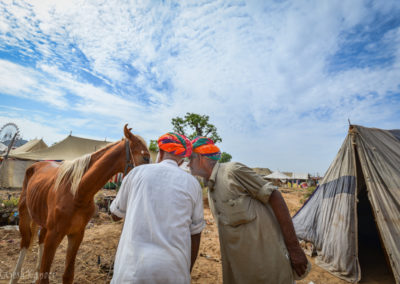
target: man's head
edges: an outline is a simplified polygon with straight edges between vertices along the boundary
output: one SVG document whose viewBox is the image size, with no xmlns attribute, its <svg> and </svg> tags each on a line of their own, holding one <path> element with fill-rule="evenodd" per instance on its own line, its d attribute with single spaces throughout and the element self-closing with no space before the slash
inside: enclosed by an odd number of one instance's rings
<svg viewBox="0 0 400 284">
<path fill-rule="evenodd" d="M 215 165 L 220 158 L 221 154 L 220 149 L 216 146 L 212 140 L 206 137 L 202 137 L 198 136 L 192 142 L 192 148 L 193 152 L 190 157 L 190 161 L 189 166 L 192 174 L 203 177 L 208 180 L 210 176 Z"/>
<path fill-rule="evenodd" d="M 170 159 L 175 160 L 178 164 L 182 164 L 183 158 L 191 156 L 192 150 L 192 145 L 189 139 L 183 135 L 178 133 L 170 132 L 159 137 L 158 142 L 158 146 L 160 150 L 156 162 L 159 162 L 166 159 Z"/>
</svg>

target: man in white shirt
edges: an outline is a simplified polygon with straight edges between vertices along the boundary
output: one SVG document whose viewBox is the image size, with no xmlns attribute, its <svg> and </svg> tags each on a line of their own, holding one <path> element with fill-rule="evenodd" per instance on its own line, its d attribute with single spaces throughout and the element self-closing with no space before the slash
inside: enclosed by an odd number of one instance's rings
<svg viewBox="0 0 400 284">
<path fill-rule="evenodd" d="M 163 283 L 190 283 L 190 273 L 198 253 L 201 232 L 205 225 L 203 213 L 202 190 L 197 180 L 188 173 L 178 167 L 183 158 L 191 155 L 191 142 L 185 136 L 175 133 L 168 133 L 158 138 L 159 152 L 159 163 L 139 166 L 133 169 L 124 179 L 116 198 L 110 206 L 114 219 L 125 218 L 124 225 L 118 247 L 114 267 L 114 274 L 111 283 Z"/>
</svg>

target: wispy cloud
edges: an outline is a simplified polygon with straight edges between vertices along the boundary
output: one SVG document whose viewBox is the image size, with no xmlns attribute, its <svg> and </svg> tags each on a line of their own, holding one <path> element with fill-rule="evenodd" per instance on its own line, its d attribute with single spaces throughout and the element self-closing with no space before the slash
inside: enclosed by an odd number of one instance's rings
<svg viewBox="0 0 400 284">
<path fill-rule="evenodd" d="M 328 166 L 345 136 L 348 117 L 354 123 L 386 128 L 397 128 L 399 121 L 400 36 L 399 1 L 374 2 L 358 0 L 341 2 L 311 1 L 233 1 L 138 2 L 106 1 L 102 3 L 92 3 L 85 1 L 20 1 L 0 2 L 0 49 L 0 94 L 20 100 L 24 110 L 34 108 L 22 102 L 35 101 L 34 107 L 47 114 L 43 115 L 33 110 L 35 123 L 46 126 L 58 134 L 75 129 L 86 135 L 120 138 L 123 123 L 128 122 L 147 139 L 153 139 L 170 129 L 170 118 L 190 112 L 209 115 L 223 138 L 222 148 L 232 154 L 234 158 L 253 166 L 265 166 L 273 169 L 324 172 Z M 24 119 L 19 122 L 24 124 L 31 116 L 15 110 Z M 49 121 L 50 116 L 57 117 L 56 121 Z"/>
</svg>

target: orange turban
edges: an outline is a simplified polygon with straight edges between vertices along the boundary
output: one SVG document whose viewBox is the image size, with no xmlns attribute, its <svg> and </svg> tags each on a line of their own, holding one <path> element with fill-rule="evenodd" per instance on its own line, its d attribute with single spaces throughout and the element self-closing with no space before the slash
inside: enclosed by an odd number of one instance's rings
<svg viewBox="0 0 400 284">
<path fill-rule="evenodd" d="M 221 154 L 220 150 L 214 143 L 210 138 L 198 136 L 192 141 L 193 152 L 198 153 L 211 159 L 217 161 L 221 158 Z"/>
<path fill-rule="evenodd" d="M 162 150 L 175 155 L 179 156 L 188 157 L 191 155 L 192 151 L 192 145 L 189 139 L 185 136 L 181 134 L 172 132 L 170 132 L 161 136 L 158 140 L 158 147 Z"/>
</svg>

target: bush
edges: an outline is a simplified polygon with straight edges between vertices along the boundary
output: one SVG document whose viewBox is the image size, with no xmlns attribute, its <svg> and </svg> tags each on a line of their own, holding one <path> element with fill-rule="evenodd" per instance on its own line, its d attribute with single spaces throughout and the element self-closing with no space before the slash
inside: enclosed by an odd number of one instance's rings
<svg viewBox="0 0 400 284">
<path fill-rule="evenodd" d="M 307 188 L 306 187 L 306 192 L 304 196 L 304 197 L 308 199 L 312 194 L 315 190 L 316 188 L 316 186 L 311 186 Z"/>
<path fill-rule="evenodd" d="M 300 199 L 300 201 L 302 204 L 312 195 L 316 188 L 316 186 L 311 186 L 307 188 L 305 188 L 305 192 L 303 196 L 304 197 Z"/>
<path fill-rule="evenodd" d="M 19 198 L 12 197 L 8 200 L 1 200 L 2 205 L 1 206 L 1 207 L 6 208 L 13 208 L 18 206 Z"/>
</svg>

